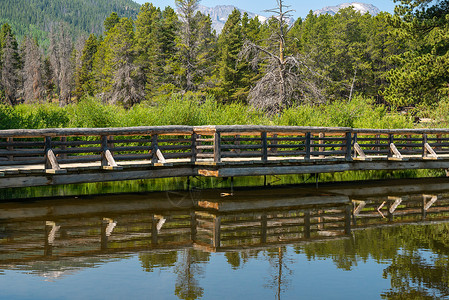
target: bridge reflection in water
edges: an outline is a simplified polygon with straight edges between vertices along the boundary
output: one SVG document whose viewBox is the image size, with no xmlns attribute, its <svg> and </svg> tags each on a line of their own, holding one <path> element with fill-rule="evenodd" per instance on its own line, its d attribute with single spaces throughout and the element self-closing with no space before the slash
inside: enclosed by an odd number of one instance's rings
<svg viewBox="0 0 449 300">
<path fill-rule="evenodd" d="M 336 241 L 350 237 L 353 232 L 369 228 L 407 224 L 445 222 L 449 219 L 449 183 L 444 179 L 416 184 L 423 181 L 400 181 L 378 182 L 360 187 L 325 185 L 319 190 L 302 188 L 247 190 L 237 191 L 233 194 L 218 190 L 159 193 L 119 196 L 76 198 L 0 204 L 0 270 L 22 270 L 52 279 L 71 274 L 80 269 L 93 267 L 105 262 L 120 259 L 139 252 L 143 269 L 152 269 L 147 260 L 154 254 L 174 263 L 179 258 L 172 252 L 198 250 L 204 253 L 225 252 L 231 264 L 233 253 L 244 250 L 278 249 L 281 261 L 285 245 L 309 245 L 316 241 Z M 282 290 L 279 280 L 279 296 Z"/>
</svg>

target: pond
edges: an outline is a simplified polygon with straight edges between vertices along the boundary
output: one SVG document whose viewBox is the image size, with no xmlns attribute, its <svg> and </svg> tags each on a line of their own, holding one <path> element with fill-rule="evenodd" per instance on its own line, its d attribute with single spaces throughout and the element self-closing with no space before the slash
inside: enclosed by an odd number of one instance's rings
<svg viewBox="0 0 449 300">
<path fill-rule="evenodd" d="M 318 188 L 299 186 L 228 190 L 220 189 L 42 199 L 0 203 L 0 299 L 237 299 L 349 299 L 353 298 L 372 299 L 449 299 L 449 179 L 394 180 L 357 183 L 323 184 Z"/>
</svg>

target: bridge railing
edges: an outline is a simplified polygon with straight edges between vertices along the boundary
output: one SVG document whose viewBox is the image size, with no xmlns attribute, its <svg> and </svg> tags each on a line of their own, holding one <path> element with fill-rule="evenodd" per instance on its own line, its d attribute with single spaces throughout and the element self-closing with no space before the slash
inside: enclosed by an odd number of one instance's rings
<svg viewBox="0 0 449 300">
<path fill-rule="evenodd" d="M 436 159 L 443 158 L 445 154 L 449 154 L 449 130 L 445 129 L 387 129 L 383 130 L 375 129 L 352 129 L 353 143 L 353 159 L 365 159 L 381 157 L 386 157 L 391 160 L 403 160 L 413 157 L 427 159 Z"/>
<path fill-rule="evenodd" d="M 159 127 L 109 128 L 75 128 L 28 130 L 6 130 L 0 131 L 0 166 L 17 165 L 28 165 L 45 164 L 48 173 L 67 171 L 60 168 L 60 164 L 100 162 L 103 169 L 120 169 L 116 161 L 148 160 L 151 164 L 164 163 L 170 158 L 187 158 L 191 159 L 194 152 L 193 145 L 193 128 L 188 126 L 165 126 Z"/>
<path fill-rule="evenodd" d="M 314 157 L 327 158 L 342 158 L 346 160 L 351 160 L 352 141 L 351 128 L 296 127 L 286 126 L 238 126 L 226 126 L 198 127 L 194 130 L 203 137 L 207 136 L 209 141 L 214 143 L 209 146 L 210 153 L 209 157 L 213 157 L 216 163 L 222 162 L 225 159 L 232 159 L 257 160 L 264 162 L 280 159 L 292 159 L 308 161 Z"/>
<path fill-rule="evenodd" d="M 63 164 L 100 162 L 103 169 L 121 169 L 124 165 L 122 161 L 146 162 L 151 165 L 166 164 L 177 161 L 185 163 L 206 162 L 220 163 L 229 162 L 263 162 L 293 160 L 307 162 L 313 160 L 338 160 L 345 161 L 378 159 L 401 160 L 411 158 L 440 159 L 449 153 L 449 129 L 364 129 L 286 126 L 225 125 L 221 126 L 172 126 L 117 128 L 75 128 L 28 130 L 23 129 L 5 130 L 0 131 L 0 166 L 45 164 L 48 173 L 64 172 L 59 165 Z"/>
</svg>

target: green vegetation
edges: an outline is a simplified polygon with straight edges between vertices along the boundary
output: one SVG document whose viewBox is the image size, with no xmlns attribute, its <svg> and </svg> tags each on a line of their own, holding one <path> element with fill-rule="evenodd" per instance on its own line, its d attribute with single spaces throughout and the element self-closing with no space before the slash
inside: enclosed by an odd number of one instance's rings
<svg viewBox="0 0 449 300">
<path fill-rule="evenodd" d="M 59 0 L 2 0 L 2 4 L 0 7 L 0 24 L 7 23 L 11 25 L 15 33 L 21 38 L 27 35 L 32 36 L 44 44 L 48 45 L 48 34 L 51 27 L 57 25 L 58 22 L 64 22 L 69 24 L 70 32 L 75 36 L 92 33 L 101 34 L 103 30 L 103 20 L 113 12 L 116 12 L 122 16 L 131 17 L 136 17 L 140 6 L 132 0 L 73 0 L 69 1 Z"/>
<path fill-rule="evenodd" d="M 332 126 L 368 128 L 407 128 L 414 127 L 411 118 L 397 113 L 389 112 L 386 106 L 376 104 L 371 100 L 358 96 L 354 97 L 351 101 L 336 101 L 318 106 L 305 105 L 292 107 L 275 116 L 268 116 L 244 104 L 238 102 L 226 104 L 217 101 L 211 96 L 204 97 L 200 95 L 190 94 L 183 95 L 173 94 L 169 97 L 159 97 L 157 101 L 151 103 L 146 102 L 135 105 L 131 109 L 126 109 L 119 105 L 104 104 L 96 98 L 88 97 L 76 103 L 61 107 L 56 104 L 22 104 L 12 107 L 8 105 L 0 105 L 0 129 L 25 128 L 91 127 L 118 127 L 172 125 L 189 125 L 193 126 L 204 125 L 260 124 L 271 125 L 307 126 Z"/>
<path fill-rule="evenodd" d="M 0 101 L 8 105 L 55 102 L 63 106 L 95 97 L 105 104 L 118 105 L 135 112 L 120 112 L 130 119 L 134 113 L 160 108 L 159 116 L 168 109 L 179 105 L 178 98 L 190 98 L 192 93 L 202 97 L 200 109 L 182 113 L 175 120 L 183 124 L 225 123 L 236 122 L 287 124 L 341 125 L 359 127 L 409 127 L 408 121 L 394 114 L 390 117 L 385 116 L 387 110 L 396 111 L 404 106 L 412 106 L 417 117 L 445 118 L 448 80 L 447 53 L 449 46 L 446 36 L 448 23 L 445 12 L 445 3 L 426 1 L 400 1 L 395 14 L 381 13 L 375 16 L 358 13 L 350 7 L 339 11 L 335 16 L 308 14 L 306 18 L 297 20 L 292 27 L 287 26 L 284 1 L 278 1 L 278 8 L 272 10 L 273 17 L 264 23 L 236 10 L 230 15 L 221 33 L 217 35 L 211 28 L 211 19 L 195 10 L 201 0 L 180 0 L 175 2 L 177 14 L 171 6 L 161 9 L 148 2 L 138 9 L 138 5 L 128 0 L 102 1 L 90 1 L 80 0 L 61 3 L 57 0 L 47 1 L 32 0 L 25 3 L 5 3 L 0 10 L 0 24 L 3 23 L 0 36 Z M 216 117 L 193 115 L 214 106 L 241 115 Z M 149 124 L 161 124 L 163 117 L 156 116 Z M 266 116 L 254 112 L 243 104 L 248 104 Z M 43 32 L 28 29 L 30 23 Z M 386 105 L 374 108 L 371 102 Z M 358 107 L 362 98 L 369 102 Z M 45 35 L 48 39 L 44 44 L 41 37 Z M 70 125 L 78 123 L 70 118 Z M 168 98 L 176 103 L 170 105 Z M 104 108 L 115 111 L 119 108 Z M 438 109 L 427 109 L 432 105 Z"/>
</svg>

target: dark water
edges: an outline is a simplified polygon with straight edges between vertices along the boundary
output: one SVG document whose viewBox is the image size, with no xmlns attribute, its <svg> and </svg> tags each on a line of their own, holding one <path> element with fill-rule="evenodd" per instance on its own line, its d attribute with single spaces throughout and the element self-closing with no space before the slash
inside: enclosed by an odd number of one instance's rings
<svg viewBox="0 0 449 300">
<path fill-rule="evenodd" d="M 371 182 L 354 185 L 323 185 L 318 190 L 307 188 L 279 188 L 230 191 L 218 190 L 140 194 L 100 197 L 66 198 L 21 202 L 0 203 L 0 299 L 331 299 L 444 299 L 449 297 L 449 179 Z"/>
</svg>

